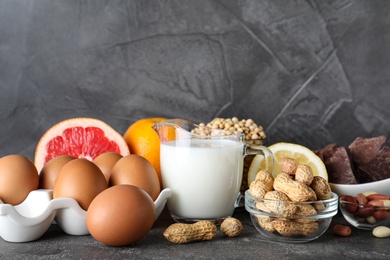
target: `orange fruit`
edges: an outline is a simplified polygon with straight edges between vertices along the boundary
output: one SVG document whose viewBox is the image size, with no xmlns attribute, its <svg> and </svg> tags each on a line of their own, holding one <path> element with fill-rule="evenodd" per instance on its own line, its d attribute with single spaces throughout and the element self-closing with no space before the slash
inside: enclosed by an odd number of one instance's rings
<svg viewBox="0 0 390 260">
<path fill-rule="evenodd" d="M 39 173 L 44 165 L 52 158 L 62 155 L 69 155 L 78 158 L 85 158 L 91 161 L 103 152 L 115 152 L 124 156 L 130 154 L 129 148 L 121 134 L 120 134 L 110 126 L 104 122 L 100 120 L 92 118 L 70 118 L 62 121 L 56 124 L 46 131 L 39 141 L 36 148 L 34 162 Z"/>
<path fill-rule="evenodd" d="M 160 184 L 162 183 L 160 167 L 160 140 L 158 135 L 152 127 L 155 124 L 166 120 L 166 118 L 158 117 L 153 118 L 147 118 L 141 119 L 132 124 L 127 130 L 124 135 L 124 138 L 129 147 L 132 154 L 136 154 L 141 156 L 148 160 L 154 167 L 159 178 Z"/>
</svg>

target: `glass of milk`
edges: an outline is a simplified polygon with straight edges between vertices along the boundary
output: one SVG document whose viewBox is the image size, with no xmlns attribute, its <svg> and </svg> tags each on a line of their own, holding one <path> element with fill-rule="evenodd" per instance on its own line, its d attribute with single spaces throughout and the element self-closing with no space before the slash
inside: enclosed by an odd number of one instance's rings
<svg viewBox="0 0 390 260">
<path fill-rule="evenodd" d="M 172 190 L 172 195 L 167 202 L 168 209 L 172 217 L 176 222 L 191 223 L 201 220 L 209 220 L 219 225 L 225 219 L 232 216 L 241 198 L 240 190 L 242 179 L 244 156 L 251 154 L 262 154 L 267 160 L 267 168 L 272 171 L 273 165 L 273 155 L 265 146 L 253 146 L 249 147 L 245 145 L 243 133 L 236 131 L 230 131 L 226 135 L 226 131 L 210 129 L 210 135 L 197 135 L 190 132 L 197 126 L 188 121 L 177 119 L 163 121 L 153 126 L 160 138 L 160 156 L 161 172 L 163 188 L 168 188 Z"/>
</svg>

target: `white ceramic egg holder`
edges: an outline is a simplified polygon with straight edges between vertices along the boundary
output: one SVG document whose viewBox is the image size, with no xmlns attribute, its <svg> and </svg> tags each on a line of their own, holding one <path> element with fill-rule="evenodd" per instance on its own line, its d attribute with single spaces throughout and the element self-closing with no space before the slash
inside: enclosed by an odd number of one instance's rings
<svg viewBox="0 0 390 260">
<path fill-rule="evenodd" d="M 86 224 L 86 211 L 81 208 L 75 199 L 69 198 L 59 198 L 53 199 L 53 193 L 51 189 L 40 189 L 30 192 L 28 196 L 21 204 L 14 206 L 8 204 L 4 204 L 0 199 L 0 235 L 5 241 L 12 242 L 27 242 L 36 240 L 42 236 L 54 222 L 66 233 L 70 235 L 88 235 L 89 233 Z M 155 220 L 158 218 L 165 206 L 167 199 L 171 197 L 172 191 L 169 189 L 163 189 L 154 203 L 155 207 Z"/>
</svg>

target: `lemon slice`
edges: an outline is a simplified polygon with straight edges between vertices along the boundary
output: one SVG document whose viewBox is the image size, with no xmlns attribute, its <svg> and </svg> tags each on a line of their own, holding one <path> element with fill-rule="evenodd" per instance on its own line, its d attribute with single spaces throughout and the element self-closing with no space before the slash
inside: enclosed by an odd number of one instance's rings
<svg viewBox="0 0 390 260">
<path fill-rule="evenodd" d="M 291 143 L 281 142 L 272 145 L 268 147 L 274 155 L 274 168 L 273 173 L 274 177 L 281 172 L 279 164 L 279 160 L 284 157 L 289 157 L 295 159 L 298 164 L 306 164 L 310 166 L 313 172 L 313 176 L 320 176 L 328 181 L 328 176 L 326 168 L 322 160 L 312 151 L 306 147 L 297 144 Z M 265 169 L 265 164 L 264 157 L 260 155 L 256 155 L 252 161 L 248 171 L 248 185 L 254 180 L 256 175 L 261 169 Z"/>
</svg>

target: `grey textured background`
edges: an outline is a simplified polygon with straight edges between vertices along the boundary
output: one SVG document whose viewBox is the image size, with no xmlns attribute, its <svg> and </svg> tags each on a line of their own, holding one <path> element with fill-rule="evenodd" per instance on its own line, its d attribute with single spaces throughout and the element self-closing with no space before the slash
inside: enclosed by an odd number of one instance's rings
<svg viewBox="0 0 390 260">
<path fill-rule="evenodd" d="M 309 0 L 305 1 L 261 0 L 136 0 L 132 1 L 72 0 L 0 0 L 0 156 L 17 153 L 33 158 L 36 144 L 44 132 L 55 123 L 66 118 L 82 116 L 98 118 L 108 123 L 122 134 L 135 120 L 145 117 L 181 117 L 198 122 L 207 122 L 216 117 L 252 118 L 265 128 L 271 142 L 286 141 L 299 143 L 314 149 L 320 148 L 331 142 L 346 146 L 358 136 L 367 137 L 388 134 L 390 127 L 390 72 L 390 1 Z"/>
</svg>

